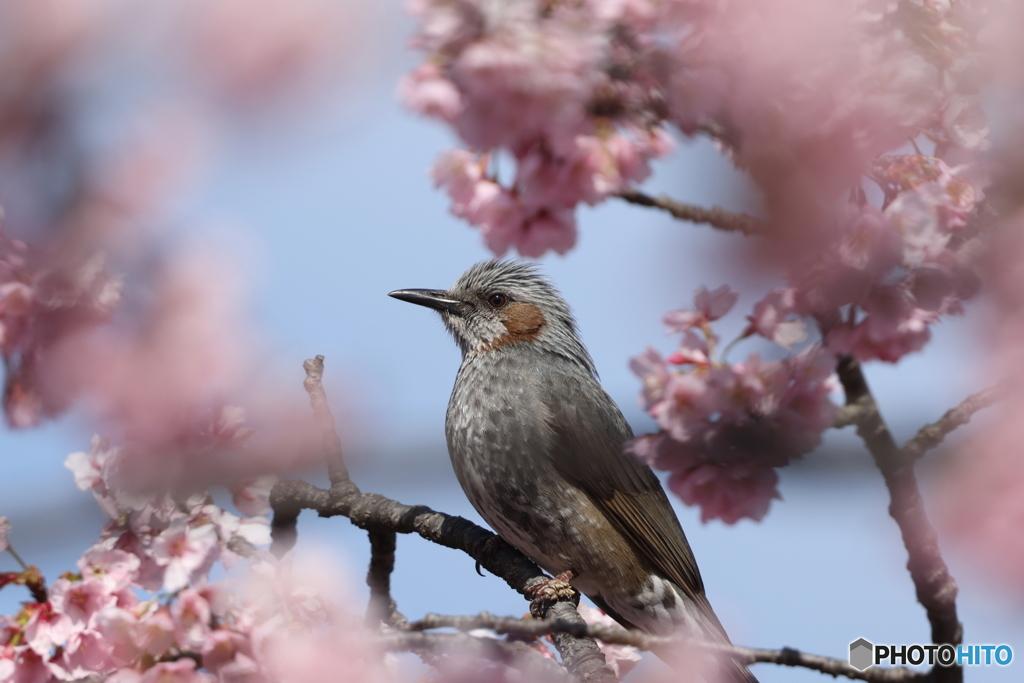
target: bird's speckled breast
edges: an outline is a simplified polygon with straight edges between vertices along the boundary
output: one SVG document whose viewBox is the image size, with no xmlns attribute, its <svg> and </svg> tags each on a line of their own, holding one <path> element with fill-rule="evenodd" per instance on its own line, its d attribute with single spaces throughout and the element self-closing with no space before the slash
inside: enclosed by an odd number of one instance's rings
<svg viewBox="0 0 1024 683">
<path fill-rule="evenodd" d="M 446 417 L 446 434 L 449 452 L 456 475 L 470 502 L 487 523 L 507 541 L 531 557 L 549 572 L 557 573 L 568 568 L 558 556 L 556 543 L 546 541 L 551 533 L 541 519 L 566 519 L 572 512 L 563 491 L 555 491 L 555 472 L 546 455 L 550 447 L 550 436 L 543 427 L 544 407 L 540 397 L 539 376 L 513 354 L 498 351 L 468 356 L 458 374 Z"/>
<path fill-rule="evenodd" d="M 537 562 L 544 569 L 553 575 L 573 568 L 581 577 L 573 583 L 585 593 L 603 593 L 611 584 L 623 588 L 633 581 L 628 573 L 636 574 L 636 556 L 617 530 L 613 528 L 585 493 L 571 485 L 556 471 L 551 458 L 554 436 L 549 427 L 550 418 L 544 383 L 551 381 L 550 373 L 574 370 L 560 367 L 549 355 L 541 362 L 529 348 L 517 348 L 514 353 L 496 352 L 469 355 L 460 369 L 448 409 L 446 427 L 448 446 L 456 476 L 475 509 L 499 535 Z"/>
</svg>

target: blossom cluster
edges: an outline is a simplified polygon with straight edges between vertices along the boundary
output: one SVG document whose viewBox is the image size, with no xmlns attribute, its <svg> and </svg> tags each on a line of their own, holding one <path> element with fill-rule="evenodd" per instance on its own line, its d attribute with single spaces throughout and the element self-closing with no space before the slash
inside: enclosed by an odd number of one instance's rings
<svg viewBox="0 0 1024 683">
<path fill-rule="evenodd" d="M 421 25 L 414 44 L 428 55 L 427 61 L 405 77 L 398 93 L 410 109 L 450 124 L 468 147 L 443 153 L 432 170 L 433 178 L 451 195 L 453 212 L 481 229 L 489 249 L 500 255 L 514 245 L 523 255 L 538 256 L 551 249 L 564 254 L 576 241 L 575 207 L 580 203 L 593 204 L 644 180 L 650 173 L 649 161 L 670 151 L 670 137 L 650 113 L 652 97 L 645 82 L 630 79 L 631 35 L 616 33 L 615 26 L 625 9 L 612 7 L 613 3 L 550 3 L 531 0 L 500 3 L 478 1 L 440 2 L 425 0 L 411 6 Z M 500 180 L 494 170 L 501 161 L 500 151 L 515 163 L 514 177 Z"/>
<path fill-rule="evenodd" d="M 47 391 L 39 370 L 54 342 L 82 329 L 105 321 L 121 299 L 120 282 L 105 269 L 103 254 L 96 251 L 75 255 L 72 250 L 65 250 L 64 258 L 58 261 L 33 251 L 23 241 L 0 236 L 0 350 L 5 368 L 4 412 L 8 423 L 16 428 L 36 424 L 42 416 L 51 416 L 64 407 L 62 398 Z"/>
<path fill-rule="evenodd" d="M 76 570 L 64 573 L 47 588 L 34 566 L 19 573 L 0 574 L 0 586 L 17 582 L 32 588 L 33 601 L 25 602 L 19 614 L 0 617 L 0 683 L 53 683 L 77 680 L 104 680 L 120 683 L 268 683 L 275 681 L 310 683 L 332 676 L 369 683 L 390 681 L 383 653 L 368 640 L 362 617 L 346 609 L 344 596 L 335 589 L 338 568 L 323 569 L 315 562 L 295 563 L 291 552 L 279 560 L 260 547 L 269 543 L 268 498 L 271 482 L 269 478 L 239 482 L 232 488 L 238 516 L 218 505 L 207 491 L 140 494 L 118 486 L 117 469 L 125 463 L 125 450 L 95 436 L 89 451 L 70 454 L 65 462 L 81 490 L 90 490 L 109 519 L 97 540 L 79 557 Z M 0 547 L 6 548 L 9 523 L 0 517 Z M 212 573 L 230 571 L 225 579 L 213 580 Z"/>
<path fill-rule="evenodd" d="M 207 580 L 216 562 L 229 566 L 239 560 L 239 554 L 256 555 L 256 546 L 269 543 L 269 523 L 263 516 L 239 517 L 217 506 L 205 492 L 182 498 L 168 494 L 133 498 L 108 487 L 103 475 L 117 459 L 119 450 L 96 437 L 89 452 L 71 454 L 66 461 L 81 489 L 91 489 L 109 518 L 99 539 L 79 558 L 77 570 L 65 573 L 50 586 L 47 601 L 25 603 L 20 615 L 0 618 L 0 680 L 24 682 L 68 681 L 100 676 L 123 682 L 169 680 L 179 681 L 256 680 L 260 617 L 233 598 L 227 584 Z"/>
<path fill-rule="evenodd" d="M 889 196 L 883 210 L 866 203 L 848 203 L 839 217 L 829 248 L 791 266 L 788 277 L 794 289 L 793 298 L 802 314 L 816 316 L 830 326 L 825 344 L 835 353 L 865 360 L 897 361 L 906 354 L 921 349 L 931 336 L 929 327 L 944 315 L 962 313 L 962 303 L 976 295 L 980 281 L 976 271 L 984 246 L 972 221 L 983 195 L 980 183 L 967 165 L 951 167 L 938 158 L 919 155 L 880 157 L 875 163 L 875 176 Z M 829 315 L 841 310 L 841 319 L 829 325 Z"/>
<path fill-rule="evenodd" d="M 499 256 L 512 246 L 528 257 L 569 250 L 576 240 L 574 209 L 580 202 L 593 204 L 646 180 L 651 160 L 669 153 L 672 127 L 686 135 L 710 134 L 764 191 L 772 218 L 784 224 L 812 224 L 867 170 L 871 160 L 924 131 L 940 145 L 969 150 L 984 149 L 987 131 L 971 79 L 977 74 L 969 10 L 940 0 L 901 3 L 846 1 L 823 6 L 811 0 L 742 0 L 726 3 L 709 0 L 588 0 L 570 3 L 524 0 L 496 3 L 485 0 L 416 0 L 411 6 L 419 27 L 414 43 L 426 59 L 400 83 L 399 95 L 410 109 L 450 125 L 466 147 L 443 153 L 433 168 L 434 179 L 451 196 L 453 213 L 481 229 L 487 246 Z M 514 170 L 498 168 L 509 158 Z"/>
<path fill-rule="evenodd" d="M 670 471 L 669 486 L 687 504 L 701 506 L 703 521 L 718 518 L 731 524 L 744 517 L 759 520 L 767 513 L 772 499 L 778 498 L 776 470 L 816 448 L 822 432 L 833 424 L 836 410 L 829 397 L 835 387 L 833 354 L 818 344 L 809 345 L 797 354 L 777 361 L 763 360 L 756 352 L 740 363 L 730 364 L 716 354 L 719 341 L 710 324 L 728 313 L 738 297 L 725 286 L 710 292 L 704 287 L 697 292 L 694 308 L 671 312 L 664 319 L 670 330 L 683 335 L 678 349 L 665 359 L 653 348 L 631 360 L 631 368 L 643 381 L 642 403 L 661 428 L 657 434 L 640 436 L 627 443 L 626 449 L 655 468 Z M 756 305 L 743 336 L 760 336 L 787 347 L 803 339 L 802 321 L 794 318 L 786 291 L 774 291 Z"/>
</svg>

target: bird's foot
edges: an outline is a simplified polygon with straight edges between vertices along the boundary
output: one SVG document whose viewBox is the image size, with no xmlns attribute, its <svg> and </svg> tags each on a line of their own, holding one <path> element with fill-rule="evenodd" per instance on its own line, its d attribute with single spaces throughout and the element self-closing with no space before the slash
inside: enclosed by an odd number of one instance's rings
<svg viewBox="0 0 1024 683">
<path fill-rule="evenodd" d="M 493 535 L 485 541 L 480 551 L 480 555 L 485 561 L 498 552 L 506 548 L 514 547 L 498 535 Z M 481 561 L 478 559 L 475 563 L 475 570 L 478 575 L 484 576 L 481 570 Z"/>
<path fill-rule="evenodd" d="M 570 569 L 557 575 L 553 578 L 538 582 L 525 591 L 525 597 L 531 601 L 531 613 L 535 614 L 539 613 L 544 603 L 556 601 L 563 598 L 568 598 L 578 600 L 578 592 L 569 582 L 578 576 L 574 570 Z"/>
</svg>

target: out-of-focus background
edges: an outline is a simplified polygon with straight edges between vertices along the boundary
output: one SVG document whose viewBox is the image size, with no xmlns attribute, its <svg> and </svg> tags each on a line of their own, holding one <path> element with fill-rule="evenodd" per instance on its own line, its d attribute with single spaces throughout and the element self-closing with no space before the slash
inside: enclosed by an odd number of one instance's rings
<svg viewBox="0 0 1024 683">
<path fill-rule="evenodd" d="M 287 379 L 295 405 L 303 404 L 301 361 L 319 353 L 326 357 L 326 382 L 354 480 L 364 489 L 481 521 L 462 496 L 448 463 L 443 434 L 444 411 L 460 357 L 434 313 L 387 298 L 393 288 L 447 286 L 470 264 L 489 257 L 478 233 L 448 213 L 448 198 L 432 187 L 427 171 L 436 154 L 454 142 L 446 131 L 403 110 L 393 93 L 397 82 L 418 61 L 407 45 L 413 27 L 399 3 L 309 3 L 308 15 L 262 0 L 249 8 L 226 0 L 213 3 L 223 15 L 190 3 L 197 24 L 177 35 L 164 27 L 182 20 L 166 2 L 153 12 L 119 10 L 116 27 L 105 26 L 99 50 L 81 54 L 81 70 L 64 76 L 86 153 L 131 135 L 157 146 L 161 174 L 175 175 L 144 248 L 206 255 L 242 281 L 229 313 L 243 318 L 270 374 Z M 928 625 L 905 567 L 906 558 L 880 476 L 849 428 L 827 434 L 826 444 L 803 462 L 782 471 L 782 496 L 761 523 L 701 524 L 697 510 L 676 506 L 697 556 L 711 600 L 736 643 L 769 648 L 786 646 L 845 659 L 849 642 L 863 636 L 876 643 L 929 642 Z M 541 264 L 572 304 L 605 386 L 639 433 L 654 427 L 637 403 L 640 382 L 628 371 L 627 360 L 650 344 L 666 352 L 671 348 L 660 319 L 666 310 L 688 305 L 697 286 L 728 284 L 741 292 L 741 302 L 722 330 L 736 334 L 758 290 L 777 273 L 730 270 L 725 258 L 742 240 L 647 209 L 609 202 L 580 212 L 580 245 L 565 257 L 547 256 Z M 51 579 L 72 566 L 104 521 L 90 494 L 79 491 L 62 463 L 69 452 L 87 449 L 95 425 L 88 404 L 33 429 L 0 431 L 0 514 L 12 520 L 12 544 Z M 888 422 L 902 440 L 987 383 L 971 352 L 983 312 L 971 308 L 966 316 L 938 325 L 932 344 L 895 366 L 873 364 L 865 368 Z M 399 538 L 394 594 L 400 610 L 412 618 L 426 612 L 523 614 L 528 605 L 497 578 L 476 576 L 471 558 L 415 538 Z M 708 141 L 679 139 L 677 152 L 659 164 L 645 190 L 708 206 L 757 211 L 757 192 Z M 1024 656 L 1024 603 L 1019 593 L 992 582 L 944 537 L 943 550 L 960 587 L 959 610 L 967 643 L 1008 643 Z M 345 565 L 358 592 L 368 555 L 365 534 L 342 519 L 320 520 L 307 513 L 300 519 L 298 552 L 324 549 Z M 7 165 L 0 199 L 12 221 L 33 211 L 16 179 L 25 169 Z M 759 665 L 754 670 L 763 682 L 818 680 L 815 672 Z M 261 79 L 288 78 L 307 62 L 323 68 L 301 84 L 267 87 Z M 972 668 L 968 681 L 1014 680 L 1017 662 L 1010 669 Z M 930 484 L 944 457 L 939 451 L 921 466 L 926 501 L 934 502 Z M 68 16 L 70 3 L 49 2 L 39 21 L 91 21 Z M 174 99 L 181 79 L 210 78 L 188 101 Z M 125 262 L 126 292 L 147 262 L 135 253 Z M 10 614 L 23 596 L 10 587 L 0 593 L 0 610 Z M 160 114 L 138 117 L 139 101 L 159 100 Z M 80 12 L 102 12 L 117 4 L 96 1 Z M 259 42 L 279 44 L 279 53 L 261 56 Z M 13 559 L 0 554 L 0 571 L 14 570 Z M 17 36 L 6 33 L 7 50 L 17 49 Z M 132 166 L 131 183 L 147 168 Z"/>
</svg>

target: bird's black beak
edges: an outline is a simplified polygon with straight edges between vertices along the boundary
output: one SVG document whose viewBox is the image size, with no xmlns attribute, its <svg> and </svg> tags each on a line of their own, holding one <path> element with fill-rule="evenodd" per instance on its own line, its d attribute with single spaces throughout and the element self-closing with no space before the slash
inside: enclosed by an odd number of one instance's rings
<svg viewBox="0 0 1024 683">
<path fill-rule="evenodd" d="M 407 302 L 428 307 L 441 312 L 447 312 L 459 316 L 463 314 L 466 304 L 450 297 L 447 291 L 423 289 L 404 289 L 390 292 L 388 296 Z"/>
</svg>

